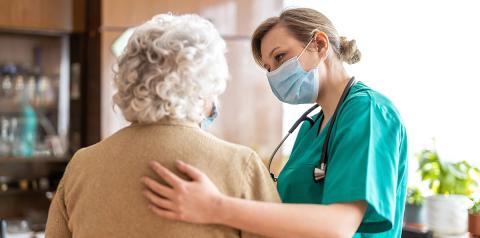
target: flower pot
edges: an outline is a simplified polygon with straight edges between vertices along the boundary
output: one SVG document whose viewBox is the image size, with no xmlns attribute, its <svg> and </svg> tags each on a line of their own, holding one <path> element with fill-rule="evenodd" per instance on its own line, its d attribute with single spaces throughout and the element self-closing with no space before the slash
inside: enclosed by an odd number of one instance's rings
<svg viewBox="0 0 480 238">
<path fill-rule="evenodd" d="M 467 234 L 468 212 L 468 205 L 470 201 L 465 196 L 457 195 L 451 195 L 447 196 L 443 195 L 435 195 L 427 198 L 427 220 L 429 229 L 432 230 L 435 236 L 462 235 Z"/>
<path fill-rule="evenodd" d="M 426 225 L 426 206 L 422 205 L 418 205 L 410 204 L 406 203 L 405 209 L 404 222 L 408 224 L 417 224 Z"/>
<path fill-rule="evenodd" d="M 475 236 L 480 237 L 480 214 L 469 214 L 468 223 L 468 230 L 471 234 Z"/>
</svg>

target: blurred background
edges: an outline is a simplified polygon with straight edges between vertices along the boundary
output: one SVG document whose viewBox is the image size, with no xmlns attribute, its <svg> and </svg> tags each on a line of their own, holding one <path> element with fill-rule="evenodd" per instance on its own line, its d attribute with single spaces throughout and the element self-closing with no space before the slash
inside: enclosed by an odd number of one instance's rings
<svg viewBox="0 0 480 238">
<path fill-rule="evenodd" d="M 291 106 L 279 103 L 270 90 L 264 71 L 255 64 L 250 52 L 250 36 L 257 25 L 268 17 L 278 15 L 283 9 L 291 7 L 309 7 L 319 10 L 332 20 L 340 35 L 356 40 L 362 55 L 361 62 L 346 69 L 356 78 L 389 97 L 399 109 L 406 125 L 409 142 L 409 199 L 407 203 L 405 237 L 431 236 L 431 231 L 456 237 L 468 237 L 469 217 L 478 217 L 472 202 L 458 202 L 479 197 L 478 178 L 480 136 L 480 93 L 476 92 L 480 83 L 480 13 L 480 2 L 473 0 L 405 0 L 401 1 L 355 0 L 84 0 L 0 0 L 0 220 L 0 237 L 29 237 L 34 233 L 41 237 L 50 200 L 70 158 L 79 148 L 92 145 L 127 125 L 119 110 L 114 109 L 111 98 L 115 90 L 112 83 L 112 68 L 116 61 L 116 53 L 128 37 L 128 30 L 160 13 L 171 12 L 175 14 L 195 13 L 210 20 L 218 29 L 227 43 L 231 79 L 221 100 L 220 115 L 209 130 L 222 139 L 252 147 L 266 161 L 287 130 L 309 105 Z M 289 139 L 273 164 L 277 174 L 288 158 L 294 139 Z"/>
</svg>

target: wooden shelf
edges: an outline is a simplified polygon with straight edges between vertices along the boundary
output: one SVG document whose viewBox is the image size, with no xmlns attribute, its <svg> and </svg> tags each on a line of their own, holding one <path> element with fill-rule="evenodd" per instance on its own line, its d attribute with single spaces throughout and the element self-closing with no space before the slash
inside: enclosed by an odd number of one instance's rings
<svg viewBox="0 0 480 238">
<path fill-rule="evenodd" d="M 2 114 L 6 114 L 21 113 L 22 111 L 22 107 L 21 103 L 17 100 L 13 99 L 0 98 L 0 113 Z M 57 110 L 57 106 L 55 104 L 51 104 L 51 105 L 38 106 L 32 105 L 32 106 L 35 110 L 44 111 L 50 111 Z"/>
<path fill-rule="evenodd" d="M 14 190 L 0 191 L 0 196 L 10 196 L 27 195 L 46 195 L 47 192 L 52 192 L 52 190 L 19 190 L 18 189 Z"/>
<path fill-rule="evenodd" d="M 69 161 L 68 157 L 59 158 L 53 157 L 42 157 L 20 158 L 0 158 L 0 174 L 3 176 L 13 180 L 20 179 L 32 179 L 44 177 L 61 177 Z"/>
</svg>

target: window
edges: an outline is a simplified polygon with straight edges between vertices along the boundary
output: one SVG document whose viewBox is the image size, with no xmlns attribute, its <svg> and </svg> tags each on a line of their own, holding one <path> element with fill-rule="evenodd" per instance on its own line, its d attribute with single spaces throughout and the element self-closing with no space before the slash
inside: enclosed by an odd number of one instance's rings
<svg viewBox="0 0 480 238">
<path fill-rule="evenodd" d="M 454 161 L 466 160 L 480 167 L 480 93 L 478 93 L 480 82 L 480 15 L 478 11 L 480 3 L 474 0 L 462 0 L 458 1 L 444 0 L 439 1 L 431 0 L 417 1 L 413 0 L 393 1 L 369 0 L 365 1 L 345 0 L 284 0 L 285 7 L 308 7 L 316 9 L 327 15 L 337 28 L 339 34 L 355 39 L 362 53 L 362 59 L 359 64 L 348 67 L 349 72 L 361 81 L 384 94 L 392 100 L 400 111 L 405 123 L 408 135 L 410 160 L 415 153 L 431 144 L 432 138 L 436 139 L 436 148 L 443 159 Z M 284 109 L 284 131 L 286 131 L 308 106 L 292 106 L 286 105 Z M 284 153 L 288 154 L 294 142 L 291 138 L 284 148 Z M 416 169 L 416 161 L 411 161 L 411 173 Z"/>
</svg>

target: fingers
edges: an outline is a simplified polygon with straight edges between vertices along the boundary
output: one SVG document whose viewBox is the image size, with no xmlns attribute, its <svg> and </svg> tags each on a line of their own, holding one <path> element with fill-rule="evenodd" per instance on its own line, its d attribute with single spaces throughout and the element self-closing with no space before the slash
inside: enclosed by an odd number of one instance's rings
<svg viewBox="0 0 480 238">
<path fill-rule="evenodd" d="M 174 195 L 174 193 L 173 189 L 170 188 L 159 183 L 152 179 L 147 177 L 143 177 L 142 180 L 142 181 L 147 188 L 159 195 L 163 197 L 171 199 Z"/>
<path fill-rule="evenodd" d="M 177 162 L 177 167 L 179 170 L 187 175 L 195 181 L 199 181 L 202 179 L 204 175 L 201 171 L 194 167 L 179 160 Z"/>
<path fill-rule="evenodd" d="M 172 220 L 181 220 L 178 214 L 175 213 L 171 211 L 165 210 L 159 209 L 161 208 L 156 207 L 153 205 L 149 205 L 149 208 L 157 215 L 163 218 L 164 218 Z"/>
<path fill-rule="evenodd" d="M 159 163 L 155 161 L 152 161 L 150 164 L 151 168 L 162 178 L 170 185 L 175 188 L 177 188 L 184 180 L 180 178 L 169 170 L 164 167 Z"/>
<path fill-rule="evenodd" d="M 144 190 L 143 193 L 145 197 L 149 200 L 149 202 L 159 208 L 166 210 L 172 211 L 176 211 L 175 205 L 170 200 L 164 199 L 160 197 L 152 192 L 148 190 Z"/>
</svg>

